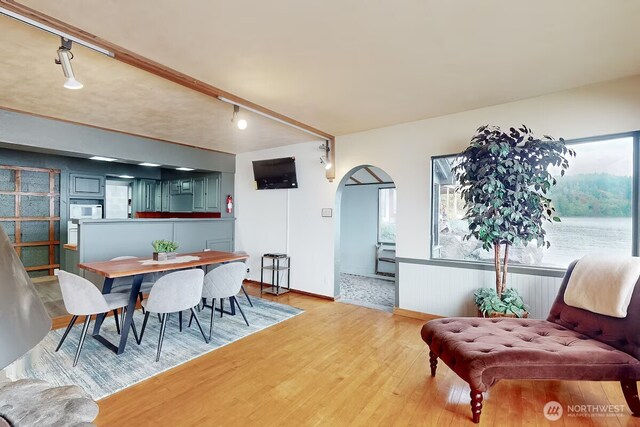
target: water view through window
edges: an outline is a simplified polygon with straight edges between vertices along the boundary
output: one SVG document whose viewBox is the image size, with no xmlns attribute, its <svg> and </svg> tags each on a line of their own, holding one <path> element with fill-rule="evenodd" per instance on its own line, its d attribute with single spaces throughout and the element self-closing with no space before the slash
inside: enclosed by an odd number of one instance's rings
<svg viewBox="0 0 640 427">
<path fill-rule="evenodd" d="M 556 176 L 559 184 L 551 190 L 550 196 L 562 222 L 548 223 L 544 227 L 551 245 L 549 249 L 538 248 L 535 244 L 512 249 L 510 257 L 514 262 L 529 265 L 541 265 L 555 267 L 565 267 L 572 261 L 588 253 L 598 252 L 628 256 L 632 254 L 633 146 L 633 137 L 572 144 L 577 156 L 570 159 L 570 166 L 564 177 Z M 468 233 L 467 222 L 464 218 L 464 205 L 456 189 L 457 184 L 451 172 L 451 167 L 454 157 L 433 159 L 434 184 L 433 211 L 433 243 L 432 254 L 434 258 L 483 261 L 492 260 L 493 254 L 483 250 L 480 243 L 474 239 L 465 242 L 462 237 Z"/>
</svg>

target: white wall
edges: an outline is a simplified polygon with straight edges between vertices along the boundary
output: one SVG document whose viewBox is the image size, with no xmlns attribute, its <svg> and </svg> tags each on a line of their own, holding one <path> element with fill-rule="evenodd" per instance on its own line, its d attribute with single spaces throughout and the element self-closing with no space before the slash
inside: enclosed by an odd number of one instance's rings
<svg viewBox="0 0 640 427">
<path fill-rule="evenodd" d="M 427 260 L 430 246 L 430 156 L 460 152 L 465 148 L 477 127 L 484 124 L 508 126 L 524 123 L 540 134 L 547 134 L 568 139 L 640 130 L 640 76 L 628 78 L 506 104 L 339 137 L 337 141 L 336 153 L 337 179 L 341 178 L 352 168 L 361 164 L 371 164 L 383 169 L 392 176 L 397 188 L 398 207 L 397 216 L 397 256 Z M 399 285 L 399 307 L 435 314 L 455 314 L 442 296 L 432 290 L 444 285 L 428 275 L 401 275 Z M 491 284 L 481 275 L 459 280 L 471 280 L 471 284 L 460 282 L 461 287 Z M 458 277 L 456 272 L 451 271 L 452 277 Z M 447 285 L 455 288 L 457 282 Z"/>
<path fill-rule="evenodd" d="M 291 287 L 321 295 L 334 296 L 333 268 L 334 258 L 333 229 L 334 218 L 321 217 L 321 208 L 333 208 L 336 185 L 327 181 L 324 169 L 318 159 L 323 153 L 318 148 L 323 141 L 317 141 L 272 149 L 240 154 L 236 157 L 235 199 L 236 215 L 236 250 L 246 250 L 250 255 L 251 280 L 260 280 L 260 256 L 265 253 L 274 252 L 287 252 L 291 257 Z M 252 165 L 252 160 L 286 157 L 295 156 L 299 188 L 286 190 L 255 190 Z"/>
<path fill-rule="evenodd" d="M 460 152 L 465 148 L 477 127 L 484 124 L 508 126 L 524 123 L 539 133 L 568 139 L 630 131 L 640 129 L 640 76 L 629 78 L 501 105 L 359 133 L 338 137 L 336 145 L 336 184 L 354 167 L 366 164 L 380 167 L 392 176 L 397 188 L 398 209 L 397 216 L 397 256 L 427 260 L 430 246 L 430 156 Z M 333 296 L 332 282 L 334 260 L 332 221 L 320 218 L 319 208 L 334 206 L 335 184 L 328 184 L 317 161 L 317 144 L 311 143 L 239 155 L 237 159 L 236 187 L 238 206 L 237 247 L 249 249 L 252 255 L 275 250 L 283 250 L 284 223 L 286 216 L 286 201 L 284 192 L 258 192 L 253 190 L 251 164 L 252 159 L 294 155 L 300 158 L 300 190 L 291 190 L 290 214 L 292 219 L 290 230 L 292 262 L 296 288 Z M 444 297 L 433 290 L 446 286 L 428 275 L 400 273 L 399 307 L 436 314 L 464 314 L 444 305 Z M 484 274 L 461 278 L 453 269 L 450 277 L 460 277 L 448 286 L 455 287 L 460 280 L 462 286 L 476 287 L 486 284 Z M 253 275 L 257 274 L 254 257 Z M 549 292 L 543 283 L 540 289 Z M 271 220 L 276 227 L 268 227 Z M 523 282 L 525 288 L 531 285 Z"/>
</svg>

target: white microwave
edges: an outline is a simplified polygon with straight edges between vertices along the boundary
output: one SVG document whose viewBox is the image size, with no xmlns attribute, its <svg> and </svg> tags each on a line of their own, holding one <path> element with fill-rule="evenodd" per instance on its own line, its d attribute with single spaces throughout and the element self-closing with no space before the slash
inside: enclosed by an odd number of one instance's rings
<svg viewBox="0 0 640 427">
<path fill-rule="evenodd" d="M 103 212 L 102 205 L 101 205 L 70 204 L 70 219 L 101 219 L 103 216 Z"/>
</svg>

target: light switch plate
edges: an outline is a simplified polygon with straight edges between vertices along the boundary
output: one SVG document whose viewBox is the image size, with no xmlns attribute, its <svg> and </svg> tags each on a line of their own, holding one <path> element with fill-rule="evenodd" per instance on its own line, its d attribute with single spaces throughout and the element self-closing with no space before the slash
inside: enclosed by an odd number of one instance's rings
<svg viewBox="0 0 640 427">
<path fill-rule="evenodd" d="M 332 217 L 332 208 L 322 208 L 321 213 L 322 217 Z"/>
</svg>

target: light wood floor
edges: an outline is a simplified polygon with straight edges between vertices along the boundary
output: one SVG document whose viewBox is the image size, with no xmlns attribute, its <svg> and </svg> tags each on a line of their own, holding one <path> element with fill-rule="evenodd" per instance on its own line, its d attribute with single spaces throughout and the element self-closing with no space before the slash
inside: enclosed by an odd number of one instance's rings
<svg viewBox="0 0 640 427">
<path fill-rule="evenodd" d="M 293 294 L 278 297 L 277 301 L 305 309 L 304 314 L 236 342 L 99 401 L 100 415 L 96 421 L 99 426 L 206 426 L 219 425 L 242 426 L 344 426 L 471 425 L 468 386 L 440 362 L 436 379 L 429 376 L 428 352 L 418 333 L 423 322 L 370 309 Z M 492 426 L 587 425 L 640 426 L 640 420 L 631 417 L 626 406 L 624 416 L 612 418 L 564 418 L 552 424 L 543 418 L 542 409 L 547 400 L 555 400 L 565 404 L 625 404 L 618 383 L 531 381 L 504 381 L 486 393 L 481 425 Z"/>
</svg>

